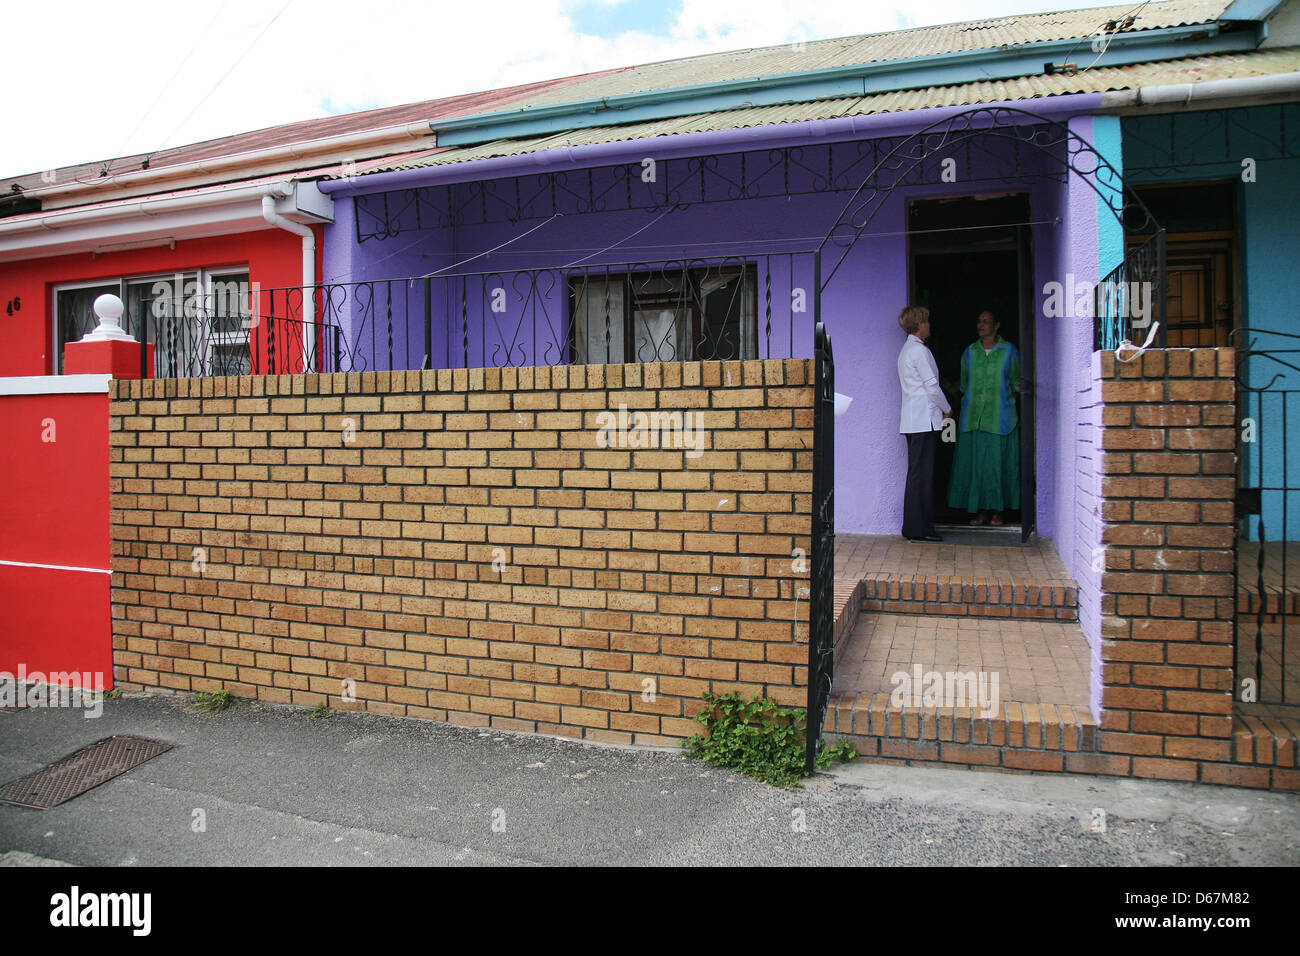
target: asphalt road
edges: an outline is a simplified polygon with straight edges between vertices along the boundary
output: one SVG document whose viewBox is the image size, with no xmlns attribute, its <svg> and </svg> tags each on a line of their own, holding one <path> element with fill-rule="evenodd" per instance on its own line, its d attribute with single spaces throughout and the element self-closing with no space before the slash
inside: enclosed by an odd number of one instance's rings
<svg viewBox="0 0 1300 956">
<path fill-rule="evenodd" d="M 10 864 L 49 860 L 84 865 L 455 865 L 640 864 L 1166 866 L 1300 863 L 1300 796 L 1207 786 L 1091 777 L 1016 775 L 855 763 L 809 780 L 803 790 L 779 790 L 671 752 L 625 749 L 368 715 L 339 714 L 319 719 L 289 708 L 247 705 L 214 716 L 196 713 L 185 698 L 131 697 L 106 702 L 102 717 L 88 720 L 76 709 L 0 710 L 0 782 L 9 782 L 104 736 L 134 734 L 168 741 L 175 749 L 58 807 L 42 811 L 0 805 L 0 855 Z M 1098 809 L 1105 812 L 1105 833 L 1092 830 Z"/>
</svg>

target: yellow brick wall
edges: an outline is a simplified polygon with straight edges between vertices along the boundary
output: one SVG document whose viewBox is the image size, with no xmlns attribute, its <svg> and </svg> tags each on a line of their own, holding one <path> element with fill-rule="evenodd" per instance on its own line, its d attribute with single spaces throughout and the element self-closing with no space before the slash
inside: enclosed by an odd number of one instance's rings
<svg viewBox="0 0 1300 956">
<path fill-rule="evenodd" d="M 703 692 L 764 694 L 788 706 L 805 704 L 808 562 L 812 462 L 812 361 L 766 361 L 279 376 L 112 382 L 111 398 L 114 677 L 121 687 L 198 691 L 225 688 L 237 696 L 631 743 L 660 743 L 691 734 Z M 703 448 L 600 447 L 599 416 L 623 406 L 635 411 L 690 412 L 702 432 Z"/>
</svg>

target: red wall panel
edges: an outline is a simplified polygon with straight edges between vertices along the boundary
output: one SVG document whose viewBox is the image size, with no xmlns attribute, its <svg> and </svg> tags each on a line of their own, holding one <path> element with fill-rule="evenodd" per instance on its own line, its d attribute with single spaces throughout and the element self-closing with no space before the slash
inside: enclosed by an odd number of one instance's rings
<svg viewBox="0 0 1300 956">
<path fill-rule="evenodd" d="M 103 671 L 106 686 L 111 686 L 110 577 L 105 571 L 110 567 L 108 427 L 108 395 L 100 394 L 0 395 L 0 447 L 5 447 L 7 460 L 0 472 L 0 561 L 59 567 L 27 567 L 12 563 L 0 564 L 0 671 L 15 673 L 20 663 L 30 671 Z"/>
<path fill-rule="evenodd" d="M 4 330 L 6 348 L 0 351 L 0 376 L 51 374 L 54 370 L 53 341 L 53 289 L 56 284 L 126 276 L 160 274 L 247 264 L 251 280 L 266 290 L 301 285 L 301 237 L 276 228 L 226 236 L 178 241 L 174 250 L 164 246 L 96 255 L 85 253 L 0 264 L 0 329 Z M 317 227 L 318 275 L 320 266 L 321 230 Z M 8 308 L 17 297 L 22 307 L 8 315 Z"/>
<path fill-rule="evenodd" d="M 30 671 L 103 671 L 107 688 L 111 686 L 110 575 L 102 572 L 109 567 L 108 403 L 106 394 L 62 394 L 58 395 L 0 395 L 0 436 L 7 458 L 0 472 L 0 562 L 0 592 L 0 670 L 15 673 L 21 663 Z M 87 253 L 0 264 L 0 325 L 6 344 L 0 352 L 0 377 L 46 375 L 53 373 L 53 287 L 60 283 L 247 265 L 251 281 L 265 290 L 301 285 L 301 238 L 282 230 L 268 229 L 228 236 L 178 241 L 175 248 L 159 247 L 95 255 Z M 53 420 L 55 441 L 41 440 Z M 319 270 L 321 229 L 317 229 Z"/>
</svg>

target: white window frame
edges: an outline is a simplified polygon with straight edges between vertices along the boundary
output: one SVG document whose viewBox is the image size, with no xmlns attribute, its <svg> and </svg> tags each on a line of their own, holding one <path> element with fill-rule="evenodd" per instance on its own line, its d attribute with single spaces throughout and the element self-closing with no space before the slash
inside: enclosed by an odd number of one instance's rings
<svg viewBox="0 0 1300 956">
<path fill-rule="evenodd" d="M 58 298 L 59 293 L 106 286 L 116 283 L 118 287 L 117 295 L 124 295 L 125 287 L 120 277 L 105 277 L 97 280 L 71 281 L 54 285 L 52 290 L 51 307 L 51 339 L 50 346 L 53 359 L 51 364 L 54 374 L 63 373 L 64 355 L 64 348 L 68 343 L 60 343 L 60 318 Z M 92 325 L 88 332 L 94 330 Z"/>
<path fill-rule="evenodd" d="M 243 321 L 241 329 L 233 331 L 216 331 L 211 325 L 203 330 L 201 338 L 206 344 L 204 363 L 205 375 L 212 374 L 213 356 L 219 348 L 235 345 L 243 345 L 247 351 L 250 347 L 251 327 L 251 312 L 246 309 L 241 314 Z M 203 311 L 202 318 L 205 323 L 212 321 L 215 302 L 212 281 L 235 275 L 243 275 L 246 281 L 251 283 L 250 272 L 247 266 L 236 267 L 201 270 L 204 299 L 211 306 Z M 252 368 L 250 350 L 249 355 L 249 374 Z M 246 299 L 243 304 L 247 306 Z"/>
<path fill-rule="evenodd" d="M 61 328 L 58 298 L 60 293 L 98 287 L 117 286 L 116 294 L 126 303 L 128 299 L 128 287 L 137 284 L 165 281 L 174 282 L 178 275 L 186 287 L 195 281 L 205 304 L 213 301 L 213 281 L 236 275 L 250 276 L 250 267 L 246 264 L 234 264 L 227 266 L 192 268 L 167 272 L 154 272 L 132 275 L 105 276 L 97 279 L 75 280 L 53 284 L 52 291 L 51 347 L 54 358 L 52 366 L 56 374 L 62 371 L 64 358 L 63 348 L 69 343 L 60 341 Z M 211 317 L 208 308 L 202 308 L 194 318 L 200 323 L 195 332 L 195 340 L 203 346 L 199 357 L 198 376 L 210 376 L 213 372 L 215 347 L 237 345 L 251 346 L 251 315 L 246 315 L 243 330 L 217 332 L 211 326 Z M 157 340 L 157 325 L 151 321 L 150 326 Z"/>
</svg>

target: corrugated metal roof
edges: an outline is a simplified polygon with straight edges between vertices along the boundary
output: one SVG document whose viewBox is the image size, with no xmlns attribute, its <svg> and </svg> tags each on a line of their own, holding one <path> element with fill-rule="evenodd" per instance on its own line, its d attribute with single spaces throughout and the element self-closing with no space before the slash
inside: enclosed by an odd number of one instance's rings
<svg viewBox="0 0 1300 956">
<path fill-rule="evenodd" d="M 500 141 L 468 147 L 443 149 L 401 163 L 378 161 L 365 173 L 427 168 L 490 158 L 529 154 L 539 151 L 685 134 L 929 108 L 1032 99 L 1064 94 L 1109 92 L 1152 85 L 1193 82 L 1243 76 L 1258 76 L 1300 71 L 1300 48 L 1237 53 L 1087 70 L 1071 75 L 1053 74 L 884 93 L 867 96 L 731 110 L 632 124 L 581 129 L 540 137 Z"/>
<path fill-rule="evenodd" d="M 472 115 L 490 110 L 524 106 L 532 103 L 532 97 L 548 92 L 558 92 L 563 87 L 600 78 L 603 73 L 592 73 L 505 88 L 303 121 L 228 136 L 151 153 L 145 153 L 58 168 L 54 180 L 60 183 L 79 182 L 96 185 L 111 183 L 111 174 L 140 170 L 146 157 L 152 170 L 263 149 L 411 123 Z M 0 192 L 8 192 L 13 182 L 23 189 L 38 189 L 44 184 L 39 172 L 0 180 Z M 316 164 L 317 157 L 303 160 L 303 166 Z M 100 173 L 106 166 L 112 170 L 109 176 L 101 177 Z"/>
<path fill-rule="evenodd" d="M 1118 5 L 1006 17 L 690 57 L 549 80 L 536 83 L 282 125 L 148 154 L 151 169 L 422 120 L 436 120 L 712 83 L 980 49 L 995 49 L 1036 42 L 1089 37 L 1106 23 L 1134 11 L 1136 0 Z M 1214 21 L 1231 4 L 1226 0 L 1162 0 L 1144 5 L 1130 32 Z M 107 165 L 115 172 L 138 171 L 147 154 L 132 156 L 65 167 L 57 171 L 56 181 L 109 185 L 113 177 L 99 177 Z M 41 188 L 39 173 L 0 180 L 0 192 L 7 193 L 15 182 L 22 190 Z M 368 171 L 369 162 L 359 164 L 359 172 Z M 316 159 L 307 159 L 303 166 L 316 165 Z"/>
<path fill-rule="evenodd" d="M 974 21 L 706 55 L 641 65 L 591 78 L 531 97 L 527 105 L 532 107 L 627 94 L 675 89 L 681 87 L 974 50 L 1005 48 L 1029 43 L 1089 37 L 1110 20 L 1117 20 L 1134 11 L 1137 2 L 1117 5 Z M 1129 32 L 1212 22 L 1231 4 L 1222 0 L 1165 0 L 1144 6 Z"/>
</svg>

